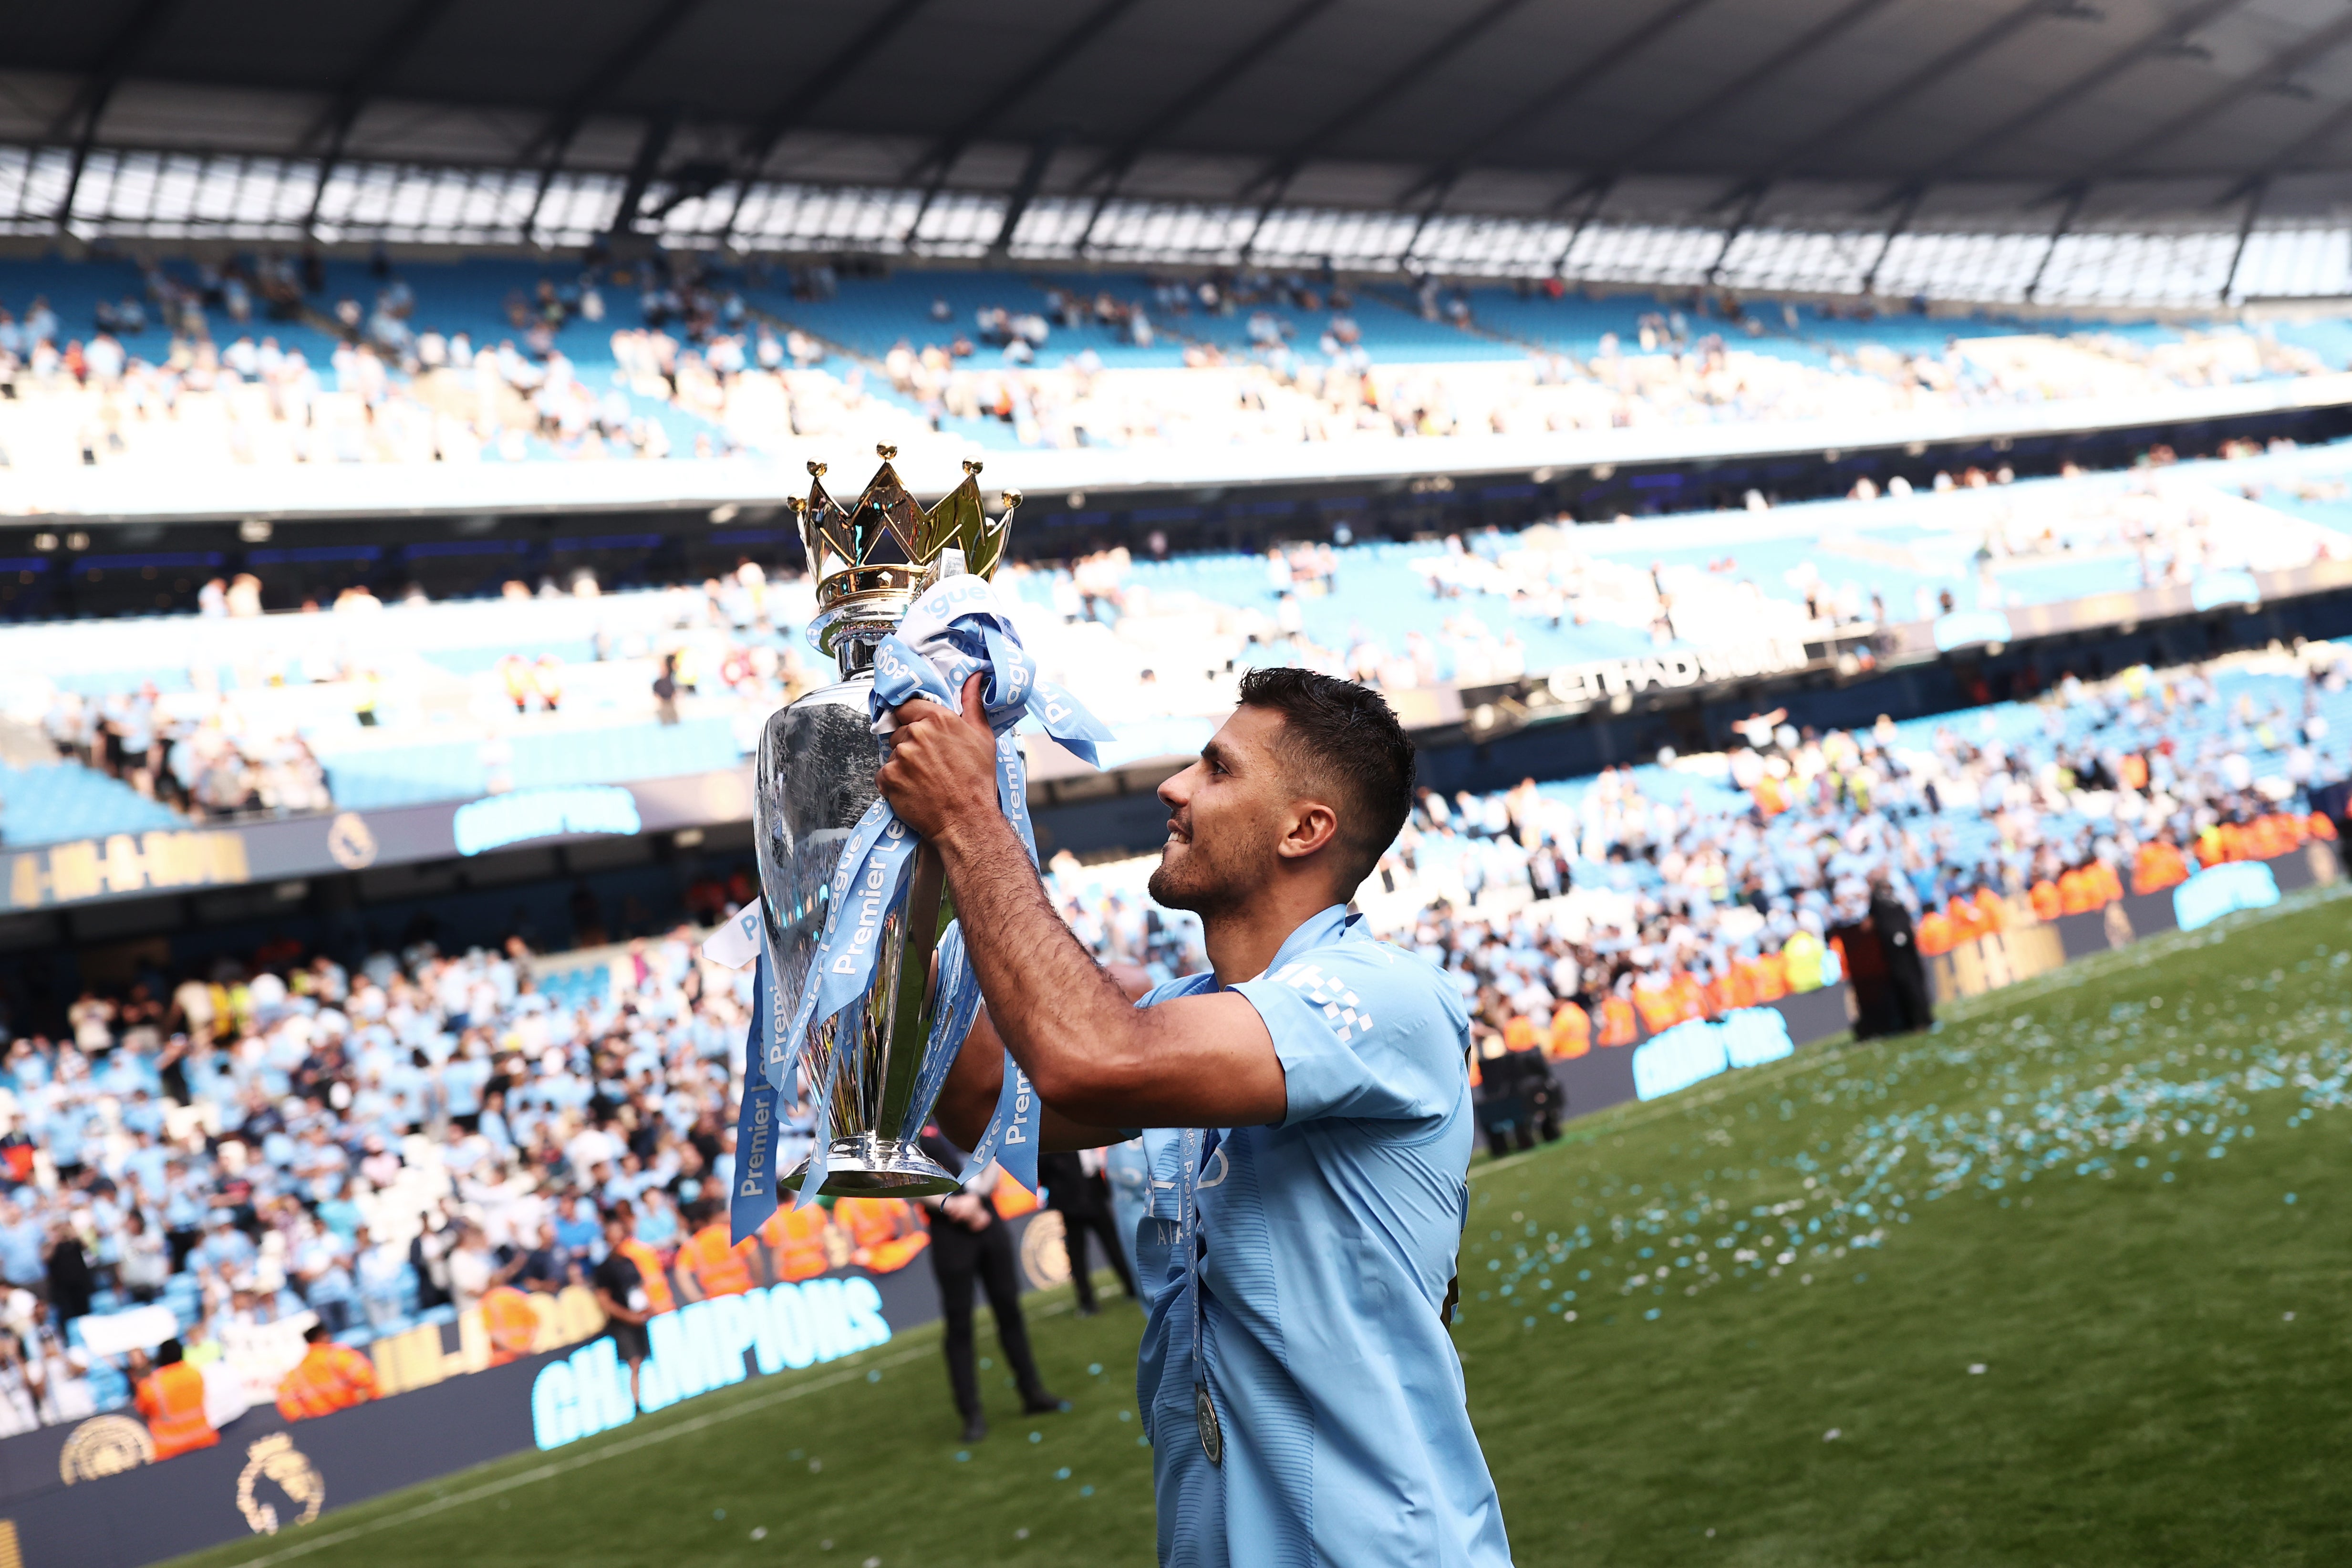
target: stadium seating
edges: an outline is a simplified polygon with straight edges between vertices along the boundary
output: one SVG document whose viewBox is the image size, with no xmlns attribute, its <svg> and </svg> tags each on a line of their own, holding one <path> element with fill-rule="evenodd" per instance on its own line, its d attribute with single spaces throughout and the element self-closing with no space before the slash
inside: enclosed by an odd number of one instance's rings
<svg viewBox="0 0 2352 1568">
<path fill-rule="evenodd" d="M 907 271 L 886 277 L 719 269 L 669 278 L 619 265 L 591 270 L 502 257 L 384 266 L 330 259 L 314 291 L 278 306 L 244 293 L 245 319 L 206 305 L 175 375 L 137 369 L 119 393 L 42 362 L 16 372 L 18 398 L 0 406 L 0 449 L 35 474 L 131 461 L 169 465 L 500 461 L 753 451 L 782 456 L 819 437 L 898 444 L 940 439 L 968 449 L 1293 443 L 1870 416 L 1961 406 L 2172 393 L 2315 374 L 2348 358 L 2340 320 L 2187 326 L 2127 320 L 1888 315 L 1864 320 L 1808 305 L 1758 302 L 1730 321 L 1685 301 L 1509 289 L 1361 286 L 1335 306 L 1331 286 L 1314 279 L 1251 275 L 1172 280 L 1129 272 Z M 90 338 L 101 306 L 144 300 L 144 328 L 120 335 L 135 361 L 163 365 L 173 340 L 163 320 L 223 288 L 219 271 L 170 258 L 143 271 L 127 261 L 0 260 L 0 307 L 47 300 L 62 341 Z M 268 338 L 306 361 L 316 387 L 221 377 L 202 342 L 228 355 L 238 338 Z M 502 366 L 498 386 L 425 349 L 462 338 Z M 616 340 L 657 326 L 676 359 L 657 375 Z M 961 341 L 970 355 L 924 366 L 921 353 Z M 377 340 L 370 360 L 344 346 L 346 336 Z"/>
<path fill-rule="evenodd" d="M 2352 507 L 2337 498 L 2345 453 L 2303 453 L 2294 474 L 2263 485 L 2269 468 L 2194 465 L 2145 476 L 2096 476 L 1572 527 L 1555 524 L 1444 541 L 1323 545 L 1267 556 L 1215 552 L 1138 561 L 1120 552 L 1007 571 L 1025 636 L 1049 675 L 1121 723 L 1120 757 L 1160 756 L 1197 746 L 1200 722 L 1226 707 L 1238 672 L 1263 663 L 1300 662 L 1390 688 L 1489 685 L 1598 660 L 1820 634 L 1824 626 L 1932 621 L 1948 613 L 2036 605 L 2352 555 Z M 203 661 L 188 664 L 188 616 L 0 626 L 0 702 L 23 723 L 58 725 L 68 698 L 99 706 L 151 687 L 165 721 L 192 726 L 217 717 L 261 759 L 274 738 L 299 736 L 324 768 L 335 804 L 362 809 L 469 798 L 494 789 L 624 780 L 734 766 L 756 743 L 761 721 L 819 666 L 800 634 L 813 605 L 805 581 L 754 575 L 721 584 L 717 599 L 682 588 L 351 606 L 341 613 L 205 621 Z M 154 822 L 163 807 L 98 778 L 69 816 L 10 803 L 4 831 L 17 843 Z M 680 726 L 657 731 L 651 688 L 662 654 L 675 652 L 688 687 Z M 505 554 L 483 557 L 481 588 L 493 591 L 516 564 Z M 2265 500 L 2231 493 L 2244 472 Z"/>
<path fill-rule="evenodd" d="M 0 769 L 0 842 L 12 845 L 40 844 L 177 826 L 182 821 L 167 806 L 104 774 L 71 763 L 49 766 Z"/>
</svg>

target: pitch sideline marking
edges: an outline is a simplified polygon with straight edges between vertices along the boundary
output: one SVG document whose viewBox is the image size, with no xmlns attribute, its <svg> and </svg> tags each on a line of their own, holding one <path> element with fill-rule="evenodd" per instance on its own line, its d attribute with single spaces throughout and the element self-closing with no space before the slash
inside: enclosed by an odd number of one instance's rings
<svg viewBox="0 0 2352 1568">
<path fill-rule="evenodd" d="M 869 1367 L 854 1367 L 624 1440 L 582 1455 L 536 1467 L 530 1470 L 324 1535 L 302 1541 L 274 1552 L 245 1561 L 238 1568 L 262 1568 L 379 1531 L 537 1482 L 694 1432 L 824 1389 L 853 1381 L 856 1374 L 907 1363 L 933 1352 L 928 1345 L 886 1358 Z M 1057 1301 L 1026 1316 L 1055 1316 L 1070 1304 Z"/>
</svg>

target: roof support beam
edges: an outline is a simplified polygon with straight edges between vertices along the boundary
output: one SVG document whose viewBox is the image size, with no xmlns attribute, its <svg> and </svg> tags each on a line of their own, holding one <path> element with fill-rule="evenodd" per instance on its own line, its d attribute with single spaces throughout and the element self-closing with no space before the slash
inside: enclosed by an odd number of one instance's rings
<svg viewBox="0 0 2352 1568">
<path fill-rule="evenodd" d="M 1705 286 L 1711 288 L 1717 285 L 1733 247 L 1750 225 L 1769 188 L 1767 184 L 1759 182 L 1749 188 L 1737 216 L 1726 228 L 1722 243 L 1704 279 Z"/>
<path fill-rule="evenodd" d="M 2086 183 L 2071 187 L 2067 201 L 2051 233 L 2049 240 L 2024 294 L 2026 303 L 2035 302 L 2056 249 L 2072 226 L 2087 195 L 2088 186 Z"/>
<path fill-rule="evenodd" d="M 303 228 L 307 235 L 316 227 L 323 197 L 360 113 L 454 5 L 456 0 L 415 0 L 386 32 L 370 47 L 365 61 L 343 81 L 330 110 L 303 134 L 301 146 L 326 140 Z"/>
<path fill-rule="evenodd" d="M 803 122 L 810 111 L 902 30 L 931 0 L 896 0 L 841 47 L 808 73 L 745 136 L 736 154 L 740 178 L 733 205 L 719 237 L 723 244 L 732 233 L 761 167 L 785 135 Z"/>
<path fill-rule="evenodd" d="M 1751 178 L 1772 182 L 1790 175 L 1820 152 L 1845 144 L 1864 128 L 1911 104 L 1924 89 L 1947 80 L 1955 71 L 2043 18 L 2066 13 L 2074 0 L 2025 0 L 1921 67 L 1775 158 Z"/>
<path fill-rule="evenodd" d="M 1488 4 L 1421 51 L 1412 61 L 1356 98 L 1259 170 L 1242 189 L 1243 197 L 1263 190 L 1266 195 L 1255 226 L 1259 228 L 1306 163 L 1373 112 L 1393 101 L 1399 94 L 1526 4 L 1528 0 L 1489 0 Z"/>
<path fill-rule="evenodd" d="M 1138 0 L 1103 0 L 1088 15 L 1066 31 L 983 105 L 939 139 L 905 173 L 908 181 L 929 174 L 934 192 L 974 141 L 1073 59 L 1136 4 Z"/>
<path fill-rule="evenodd" d="M 2179 50 L 2193 33 L 2247 4 L 2247 0 L 2205 0 L 2186 14 L 2164 22 L 2122 49 L 1910 177 L 1902 189 L 1933 184 L 1968 168 L 1989 152 L 2006 143 L 2065 108 L 2077 103 L 2142 64 Z"/>
<path fill-rule="evenodd" d="M 2352 102 L 2347 102 L 2263 162 L 2260 168 L 2250 174 L 2225 194 L 2217 206 L 2244 197 L 2280 176 L 2294 172 L 2299 162 L 2334 139 L 2348 125 L 2352 125 Z"/>
<path fill-rule="evenodd" d="M 543 150 L 550 172 L 560 163 L 588 116 L 611 100 L 612 96 L 701 4 L 703 0 L 665 0 L 621 45 L 604 58 L 583 83 L 551 117 L 520 155 L 525 160 Z"/>
<path fill-rule="evenodd" d="M 66 107 L 50 125 L 47 139 L 54 142 L 74 135 L 73 153 L 64 192 L 54 215 L 57 228 L 63 233 L 69 218 L 80 179 L 110 99 L 153 38 L 181 7 L 183 0 L 144 0 L 107 41 L 89 71 Z"/>
<path fill-rule="evenodd" d="M 1093 166 L 1077 182 L 1081 189 L 1105 181 L 1087 232 L 1090 236 L 1095 220 L 1137 160 L 1164 135 L 1181 126 L 1205 107 L 1245 68 L 1267 56 L 1335 4 L 1337 0 L 1301 0 L 1205 72 Z"/>
<path fill-rule="evenodd" d="M 2247 194 L 2245 205 L 2228 270 L 2217 297 L 2219 302 L 2226 305 L 2230 300 L 2251 236 L 2269 188 L 2269 178 L 2265 176 L 2256 181 Z"/>
<path fill-rule="evenodd" d="M 2101 157 L 2079 171 L 2067 184 L 2042 196 L 2043 200 L 2054 199 L 2062 192 L 2127 171 L 2148 152 L 2170 142 L 2257 93 L 2279 89 L 2290 83 L 2298 72 L 2352 42 L 2352 15 L 2346 15 L 2272 56 L 2261 67 L 2232 82 L 2125 146 Z"/>
<path fill-rule="evenodd" d="M 1066 131 L 1057 130 L 1040 139 L 1033 147 L 1009 200 L 998 233 L 990 248 L 992 257 L 1007 256 L 1019 224 L 1036 195 L 1049 166 L 1067 136 Z"/>
<path fill-rule="evenodd" d="M 1475 135 L 1458 143 L 1402 195 L 1405 201 L 1425 190 L 1436 190 L 1440 201 L 1473 161 L 1538 119 L 1566 105 L 1713 0 L 1677 0 L 1548 86 L 1541 93 Z M 1876 6 L 1891 0 L 1862 0 L 1863 4 Z"/>
<path fill-rule="evenodd" d="M 1613 190 L 1617 176 L 1611 174 L 1595 177 L 1588 181 L 1584 189 L 1589 192 L 1589 198 L 1550 268 L 1552 276 L 1561 275 L 1573 250 Z"/>
<path fill-rule="evenodd" d="M 803 121 L 812 109 L 842 83 L 911 21 L 931 0 L 895 0 L 853 37 L 796 83 L 742 140 L 740 159 L 753 172 L 782 137 Z"/>
<path fill-rule="evenodd" d="M 682 106 L 672 102 L 648 120 L 612 223 L 613 232 L 625 233 L 635 231 L 646 191 L 659 171 L 661 161 L 683 113 Z"/>
<path fill-rule="evenodd" d="M 1906 188 L 1894 218 L 1888 226 L 1872 263 L 1861 281 L 1859 292 L 1866 299 L 1874 296 L 1880 273 L 1889 257 L 1894 243 L 1908 227 L 1925 195 L 1925 185 L 1916 184 Z"/>
<path fill-rule="evenodd" d="M 1612 167 L 1622 171 L 1637 167 L 1647 156 L 1704 123 L 1759 87 L 1781 79 L 1797 65 L 1895 0 L 1855 0 L 1730 82 L 1710 91 L 1702 101 L 1672 119 L 1611 160 Z"/>
</svg>

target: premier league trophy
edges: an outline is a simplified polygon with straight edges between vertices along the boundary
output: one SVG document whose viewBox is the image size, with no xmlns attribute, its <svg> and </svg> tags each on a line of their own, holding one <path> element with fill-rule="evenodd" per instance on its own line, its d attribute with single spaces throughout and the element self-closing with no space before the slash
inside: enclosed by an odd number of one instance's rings
<svg viewBox="0 0 2352 1568">
<path fill-rule="evenodd" d="M 927 512 L 918 506 L 889 463 L 897 449 L 881 446 L 882 464 L 852 507 L 840 507 L 824 488 L 824 465 L 811 462 L 812 489 L 806 503 L 794 500 L 817 603 L 809 637 L 837 666 L 839 679 L 770 716 L 758 751 L 754 824 L 775 1019 L 788 1019 L 807 985 L 833 901 L 868 894 L 863 888 L 835 894 L 835 881 L 845 849 L 877 798 L 881 753 L 870 713 L 877 651 L 925 589 L 961 572 L 989 578 L 1002 558 L 1018 495 L 1008 491 L 995 521 L 983 514 L 976 462 L 965 461 L 962 483 Z M 789 1054 L 806 1094 L 827 1096 L 817 1124 L 830 1130 L 822 1194 L 916 1196 L 953 1193 L 960 1184 L 917 1143 L 944 1079 L 947 1060 L 926 1060 L 958 1048 L 961 1040 L 931 1041 L 940 989 L 933 982 L 933 957 L 950 916 L 938 851 L 916 846 L 906 900 L 879 923 L 870 980 L 855 1002 L 798 1039 L 779 1038 L 770 1046 Z M 778 1184 L 797 1189 L 810 1169 L 805 1163 Z"/>
</svg>

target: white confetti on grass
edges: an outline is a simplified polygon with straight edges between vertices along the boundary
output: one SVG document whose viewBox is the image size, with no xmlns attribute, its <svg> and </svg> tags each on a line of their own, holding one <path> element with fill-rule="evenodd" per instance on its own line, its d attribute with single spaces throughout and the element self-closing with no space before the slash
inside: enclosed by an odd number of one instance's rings
<svg viewBox="0 0 2352 1568">
<path fill-rule="evenodd" d="M 1775 1275 L 1801 1258 L 1843 1258 L 1848 1250 L 1882 1247 L 1915 1205 L 1972 1189 L 2008 1197 L 2037 1178 L 2113 1178 L 2123 1169 L 2176 1161 L 2200 1142 L 2210 1161 L 2256 1135 L 2252 1096 L 2292 1089 L 2302 1101 L 2285 1125 L 2297 1128 L 2322 1110 L 2352 1108 L 2352 1012 L 2325 989 L 2284 1016 L 2205 1016 L 2197 1004 L 2227 1001 L 2232 992 L 2275 992 L 2288 975 L 2278 970 L 2213 977 L 2169 1008 L 2160 997 L 2076 1010 L 2068 994 L 2018 996 L 2014 1011 L 1877 1047 L 1757 1090 L 1764 1114 L 1786 1124 L 1801 1112 L 1885 1103 L 1918 1075 L 1967 1070 L 1979 1103 L 1959 1108 L 1929 1103 L 1872 1116 L 1850 1128 L 1836 1147 L 1825 1141 L 1763 1161 L 1801 1175 L 1803 1189 L 1781 1203 L 1738 1205 L 1707 1190 L 1719 1181 L 1758 1181 L 1759 1168 L 1709 1170 L 1703 1181 L 1622 1186 L 1635 1205 L 1549 1234 L 1531 1219 L 1516 1237 L 1494 1230 L 1479 1303 L 1558 1289 L 1546 1310 L 1575 1322 L 1576 1281 L 1622 1296 L 1700 1293 L 1733 1279 Z M 2352 952 L 2322 952 L 2295 967 L 2322 985 L 2352 962 Z M 1727 1150 L 1739 1120 L 1702 1101 L 1685 1113 L 1720 1124 L 1716 1136 Z M 1601 1264 L 1603 1247 L 1623 1258 L 1616 1279 L 1553 1271 Z M 2252 1045 L 2227 1044 L 2225 1029 L 2261 1030 Z"/>
</svg>

